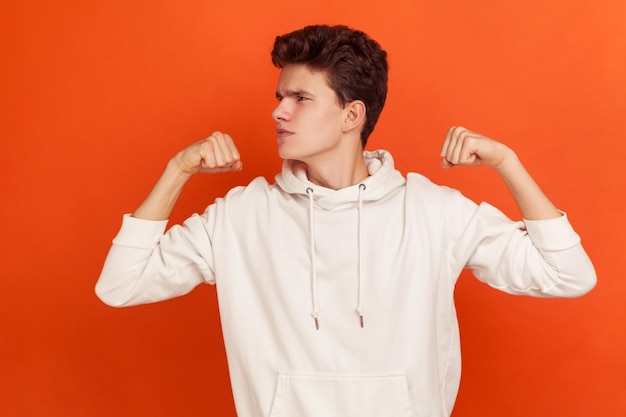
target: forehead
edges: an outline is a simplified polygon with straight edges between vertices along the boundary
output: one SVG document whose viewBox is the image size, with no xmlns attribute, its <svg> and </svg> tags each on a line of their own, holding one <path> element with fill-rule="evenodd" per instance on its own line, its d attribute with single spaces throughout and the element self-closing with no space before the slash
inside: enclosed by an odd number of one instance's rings
<svg viewBox="0 0 626 417">
<path fill-rule="evenodd" d="M 296 91 L 309 91 L 316 94 L 326 93 L 330 92 L 334 93 L 330 87 L 325 72 L 312 69 L 304 64 L 289 64 L 282 69 L 278 80 L 277 91 L 282 93 L 283 90 Z"/>
</svg>

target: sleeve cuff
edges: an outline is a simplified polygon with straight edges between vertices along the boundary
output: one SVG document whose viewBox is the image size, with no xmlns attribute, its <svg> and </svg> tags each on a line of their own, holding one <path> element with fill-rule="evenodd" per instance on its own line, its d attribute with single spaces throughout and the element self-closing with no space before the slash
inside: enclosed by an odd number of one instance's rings
<svg viewBox="0 0 626 417">
<path fill-rule="evenodd" d="M 154 247 L 162 236 L 167 226 L 168 220 L 163 220 L 155 221 L 136 218 L 129 214 L 125 214 L 123 217 L 122 225 L 117 235 L 113 240 L 113 244 L 144 249 L 150 249 Z"/>
<path fill-rule="evenodd" d="M 544 220 L 529 220 L 523 219 L 528 233 L 534 244 L 538 249 L 546 251 L 559 251 L 568 249 L 580 243 L 580 237 L 574 230 L 569 221 L 566 213 L 562 212 L 563 216 L 557 218 Z"/>
</svg>

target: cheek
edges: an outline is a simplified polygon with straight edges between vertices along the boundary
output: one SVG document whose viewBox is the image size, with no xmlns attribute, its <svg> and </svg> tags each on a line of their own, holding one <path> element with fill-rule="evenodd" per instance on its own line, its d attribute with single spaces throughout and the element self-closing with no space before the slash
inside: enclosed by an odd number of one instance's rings
<svg viewBox="0 0 626 417">
<path fill-rule="evenodd" d="M 341 130 L 343 125 L 344 120 L 344 116 L 343 112 L 337 109 L 332 110 L 334 111 L 328 111 L 324 117 L 329 129 L 337 130 Z"/>
<path fill-rule="evenodd" d="M 294 110 L 292 114 L 293 119 L 298 121 L 298 125 L 302 127 L 306 126 L 306 130 L 310 132 L 314 131 L 319 133 L 323 132 L 326 134 L 335 133 L 340 130 L 341 130 L 343 121 L 343 114 L 339 109 L 317 108 L 307 108 L 301 107 Z"/>
<path fill-rule="evenodd" d="M 340 123 L 342 119 L 342 113 L 336 109 L 330 108 L 331 109 L 325 108 L 327 109 L 319 109 L 319 111 L 316 111 L 314 118 L 319 122 L 317 123 L 323 122 L 324 126 L 333 127 Z"/>
</svg>

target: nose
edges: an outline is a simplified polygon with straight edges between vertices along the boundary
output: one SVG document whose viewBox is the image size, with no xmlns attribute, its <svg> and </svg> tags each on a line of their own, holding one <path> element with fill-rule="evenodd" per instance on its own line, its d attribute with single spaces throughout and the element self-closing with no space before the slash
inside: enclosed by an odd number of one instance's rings
<svg viewBox="0 0 626 417">
<path fill-rule="evenodd" d="M 286 103 L 287 100 L 281 100 L 272 112 L 272 118 L 276 121 L 281 121 L 289 120 L 290 118 L 290 113 L 288 107 Z"/>
</svg>

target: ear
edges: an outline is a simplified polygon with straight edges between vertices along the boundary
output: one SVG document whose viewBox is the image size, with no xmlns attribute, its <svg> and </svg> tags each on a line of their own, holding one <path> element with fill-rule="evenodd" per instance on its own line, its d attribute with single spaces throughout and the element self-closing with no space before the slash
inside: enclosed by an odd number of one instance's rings
<svg viewBox="0 0 626 417">
<path fill-rule="evenodd" d="M 364 103 L 360 100 L 355 100 L 351 102 L 346 104 L 345 109 L 345 116 L 343 126 L 343 132 L 347 133 L 356 129 L 358 129 L 359 134 L 366 119 L 366 107 Z"/>
</svg>

